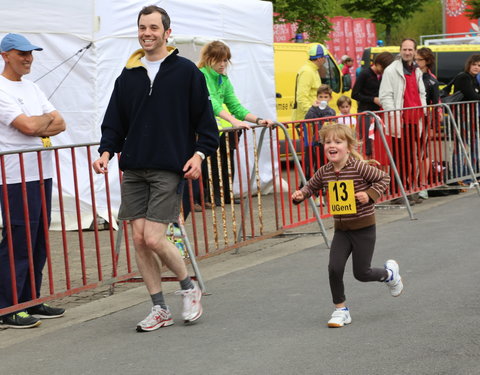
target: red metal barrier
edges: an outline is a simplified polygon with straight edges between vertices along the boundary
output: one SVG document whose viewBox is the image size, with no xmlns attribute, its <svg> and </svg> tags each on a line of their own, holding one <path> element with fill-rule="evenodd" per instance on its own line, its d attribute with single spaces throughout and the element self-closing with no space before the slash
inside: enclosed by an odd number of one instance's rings
<svg viewBox="0 0 480 375">
<path fill-rule="evenodd" d="M 339 122 L 348 124 L 355 129 L 356 136 L 360 143 L 360 152 L 365 160 L 369 160 L 391 175 L 391 186 L 378 203 L 402 197 L 404 192 L 408 195 L 424 190 L 435 188 L 445 184 L 444 166 L 444 140 L 445 136 L 442 127 L 444 121 L 444 114 L 441 106 L 429 106 L 398 111 L 380 112 L 378 116 L 373 113 L 365 113 L 346 116 L 339 116 L 293 122 L 285 124 L 289 129 L 292 140 L 297 146 L 296 152 L 301 160 L 302 170 L 306 176 L 311 176 L 319 167 L 327 162 L 318 139 L 318 130 L 330 122 Z M 301 207 L 297 207 L 297 216 L 290 215 L 290 222 L 284 220 L 283 225 L 287 228 L 314 221 L 315 217 L 307 210 L 309 205 L 305 204 Z M 286 150 L 282 156 L 287 164 L 287 175 L 292 186 L 299 187 L 298 172 L 294 169 L 295 179 L 290 179 L 291 168 L 289 164 L 291 154 Z M 328 217 L 328 210 L 319 203 L 322 217 Z M 397 168 L 393 168 L 389 158 L 389 153 L 393 158 Z M 394 169 L 398 170 L 400 181 L 395 178 Z M 328 194 L 323 194 L 328 203 Z M 295 142 L 297 137 L 300 142 Z M 280 147 L 283 151 L 286 147 Z"/>
<path fill-rule="evenodd" d="M 186 230 L 196 254 L 200 258 L 241 247 L 282 233 L 286 230 L 316 221 L 316 214 L 308 204 L 293 205 L 290 198 L 293 191 L 300 187 L 301 173 L 311 176 L 326 160 L 319 144 L 318 129 L 329 121 L 355 121 L 357 138 L 362 141 L 361 151 L 365 159 L 376 159 L 380 167 L 392 175 L 392 183 L 383 201 L 401 197 L 401 189 L 394 177 L 388 154 L 393 153 L 397 161 L 403 188 L 407 194 L 443 185 L 446 178 L 443 166 L 452 162 L 445 159 L 445 143 L 458 136 L 452 133 L 444 112 L 437 106 L 403 111 L 379 113 L 381 121 L 372 113 L 295 122 L 285 124 L 300 161 L 301 169 L 293 162 L 294 154 L 283 142 L 286 138 L 278 127 L 271 129 L 254 126 L 255 132 L 231 129 L 224 130 L 235 147 L 227 147 L 227 154 L 234 152 L 235 176 L 232 172 L 229 157 L 225 166 L 217 156 L 217 168 L 220 172 L 226 168 L 229 185 L 235 186 L 235 190 L 220 194 L 221 205 L 216 205 L 212 184 L 212 161 L 208 157 L 205 174 L 199 182 L 189 181 L 185 189 L 188 194 L 186 202 L 192 210 L 186 222 Z M 58 208 L 58 231 L 47 230 L 48 219 L 46 215 L 42 218 L 45 230 L 47 259 L 42 296 L 36 296 L 30 301 L 18 301 L 12 237 L 10 216 L 11 202 L 7 199 L 8 195 L 5 172 L 4 153 L 0 153 L 1 189 L 5 217 L 4 228 L 13 299 L 12 306 L 0 309 L 0 315 L 5 314 L 46 301 L 56 299 L 139 276 L 134 265 L 128 224 L 116 222 L 118 187 L 122 176 L 114 167 L 104 176 L 92 175 L 92 144 L 52 148 L 57 186 L 53 204 Z M 469 119 L 462 133 L 468 140 L 468 148 L 478 156 L 478 125 L 476 107 L 471 107 L 470 112 L 455 110 L 459 117 Z M 404 122 L 423 126 L 421 132 L 408 126 L 403 138 L 395 137 L 395 126 Z M 33 276 L 32 247 L 27 219 L 25 225 L 29 248 L 29 273 Z M 319 203 L 320 218 L 329 218 L 328 205 L 322 206 L 322 201 L 329 201 L 326 193 Z M 28 218 L 24 172 L 22 172 L 22 189 L 25 202 L 13 203 L 24 206 L 24 215 Z M 41 156 L 43 150 L 29 150 L 37 155 L 41 187 L 43 183 Z M 108 223 L 107 231 L 100 228 L 97 221 L 98 215 L 102 215 Z M 46 205 L 45 191 L 42 186 L 39 198 L 45 211 Z M 23 169 L 23 152 L 18 152 L 19 168 Z M 219 186 L 223 186 L 224 175 L 218 172 Z M 386 134 L 385 143 L 379 133 L 380 125 Z M 30 287 L 35 291 L 35 278 L 30 277 Z M 66 193 L 65 184 L 72 186 L 73 192 Z M 195 202 L 203 208 L 200 212 L 195 212 Z M 270 174 L 269 183 L 262 181 L 266 174 Z M 106 209 L 100 209 L 100 202 L 106 202 Z M 268 162 L 258 162 L 262 155 Z M 240 204 L 235 204 L 234 198 L 240 199 Z M 229 196 L 231 203 L 224 203 Z M 264 191 L 270 186 L 268 194 Z"/>
<path fill-rule="evenodd" d="M 444 167 L 446 170 L 446 182 L 452 184 L 467 181 L 472 184 L 480 175 L 480 151 L 479 147 L 480 139 L 480 114 L 478 102 L 464 102 L 460 103 L 449 104 L 447 109 L 450 109 L 451 115 L 446 117 L 443 123 L 443 130 L 445 134 Z"/>
<path fill-rule="evenodd" d="M 46 301 L 60 298 L 98 287 L 103 284 L 125 279 L 133 275 L 130 265 L 132 260 L 127 259 L 128 269 L 116 267 L 114 225 L 109 225 L 109 232 L 101 231 L 97 224 L 97 209 L 95 187 L 98 182 L 91 173 L 91 144 L 68 147 L 58 147 L 47 150 L 43 149 L 5 153 L 0 154 L 1 174 L 1 195 L 4 219 L 3 228 L 6 257 L 10 274 L 10 285 L 12 296 L 12 306 L 0 308 L 0 316 Z M 36 292 L 34 258 L 37 251 L 30 227 L 28 198 L 33 200 L 32 196 L 27 197 L 27 182 L 25 175 L 23 156 L 28 153 L 37 155 L 39 180 L 39 196 L 35 199 L 41 204 L 43 215 L 42 219 L 45 238 L 44 250 L 46 255 L 41 298 Z M 28 272 L 29 286 L 32 296 L 30 301 L 19 301 L 18 295 L 15 250 L 12 235 L 11 209 L 13 205 L 22 208 L 24 219 L 25 237 L 28 256 Z M 47 203 L 43 174 L 42 155 L 46 152 L 53 153 L 57 187 L 56 191 L 55 204 L 58 208 L 58 224 L 60 231 L 48 230 Z M 8 200 L 8 188 L 5 164 L 5 157 L 10 154 L 15 154 L 19 161 L 18 166 L 21 178 L 21 201 Z M 66 217 L 65 212 L 74 208 L 76 219 L 76 231 L 67 230 Z M 93 231 L 85 226 L 83 215 L 89 214 L 84 207 L 85 203 L 91 206 L 93 217 Z M 69 208 L 65 207 L 64 183 L 66 180 L 73 188 L 73 196 L 68 196 Z M 111 208 L 111 202 L 108 201 L 109 220 L 110 224 L 115 222 Z M 69 151 L 70 158 L 66 161 L 58 155 L 63 151 Z M 77 154 L 82 154 L 82 158 L 86 162 L 79 167 L 77 161 Z M 90 196 L 91 202 L 85 202 L 79 195 L 84 190 L 85 196 Z M 106 245 L 111 249 L 109 258 L 102 250 Z M 114 278 L 104 279 L 104 272 L 113 273 Z M 80 180 L 78 171 L 83 176 L 88 176 L 88 180 Z M 108 200 L 109 190 L 107 185 L 106 192 Z M 70 227 L 75 225 L 71 219 Z"/>
</svg>

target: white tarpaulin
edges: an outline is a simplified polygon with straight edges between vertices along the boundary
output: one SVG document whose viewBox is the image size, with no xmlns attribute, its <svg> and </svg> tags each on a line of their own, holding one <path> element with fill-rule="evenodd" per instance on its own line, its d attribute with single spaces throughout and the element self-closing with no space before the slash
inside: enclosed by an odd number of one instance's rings
<svg viewBox="0 0 480 375">
<path fill-rule="evenodd" d="M 0 39 L 8 32 L 22 33 L 34 44 L 45 48 L 42 52 L 34 52 L 34 60 L 32 71 L 26 78 L 37 82 L 66 120 L 67 131 L 53 138 L 54 145 L 70 145 L 100 141 L 100 126 L 115 80 L 131 53 L 140 47 L 137 40 L 137 17 L 139 10 L 150 2 L 133 0 L 125 1 L 103 0 L 18 0 L 13 7 L 10 1 L 0 0 Z M 206 41 L 220 39 L 228 44 L 232 51 L 232 64 L 228 72 L 241 103 L 253 113 L 265 118 L 275 118 L 275 90 L 274 83 L 272 6 L 270 2 L 253 0 L 194 0 L 166 0 L 151 2 L 167 10 L 172 20 L 172 43 L 178 47 L 180 54 L 196 62 L 202 44 Z M 75 155 L 77 167 L 82 214 L 82 227 L 88 227 L 92 220 L 89 184 L 89 168 L 86 151 L 82 151 Z M 73 203 L 74 191 L 70 151 L 61 151 L 63 195 L 68 228 L 76 228 L 76 211 Z M 260 155 L 260 171 L 262 187 L 268 190 L 272 177 L 269 151 Z M 96 194 L 97 207 L 101 216 L 107 217 L 103 176 L 95 176 L 97 189 Z M 119 200 L 118 176 L 113 172 L 110 184 L 113 208 L 118 208 Z M 53 227 L 57 221 L 54 214 L 58 212 L 55 197 L 52 213 Z M 95 146 L 92 150 L 93 161 L 98 157 Z M 114 171 L 117 163 L 111 162 L 108 169 Z M 249 159 L 253 161 L 253 150 L 251 154 Z M 0 71 L 4 67 L 1 60 Z"/>
</svg>

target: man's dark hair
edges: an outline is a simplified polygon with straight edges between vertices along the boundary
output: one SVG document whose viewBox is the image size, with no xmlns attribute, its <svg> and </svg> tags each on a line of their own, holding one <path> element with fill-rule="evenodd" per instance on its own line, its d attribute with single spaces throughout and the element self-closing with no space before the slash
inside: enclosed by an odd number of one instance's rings
<svg viewBox="0 0 480 375">
<path fill-rule="evenodd" d="M 464 71 L 468 73 L 469 73 L 471 65 L 475 63 L 480 62 L 480 54 L 473 54 L 466 60 L 465 67 Z"/>
<path fill-rule="evenodd" d="M 383 52 L 377 55 L 376 55 L 373 61 L 374 66 L 376 64 L 377 64 L 381 66 L 384 69 L 391 64 L 394 60 L 394 56 L 389 52 Z"/>
<path fill-rule="evenodd" d="M 409 38 L 405 38 L 401 41 L 400 45 L 400 49 L 401 47 L 405 41 L 410 41 L 414 43 L 414 48 L 416 51 L 417 45 L 417 43 L 415 39 Z"/>
<path fill-rule="evenodd" d="M 144 15 L 148 15 L 153 13 L 156 12 L 160 13 L 162 17 L 162 22 L 164 29 L 164 31 L 167 31 L 170 27 L 170 18 L 168 14 L 164 9 L 154 5 L 148 5 L 150 6 L 146 6 L 139 12 L 137 20 L 137 26 L 139 25 L 139 21 L 141 16 Z"/>
</svg>

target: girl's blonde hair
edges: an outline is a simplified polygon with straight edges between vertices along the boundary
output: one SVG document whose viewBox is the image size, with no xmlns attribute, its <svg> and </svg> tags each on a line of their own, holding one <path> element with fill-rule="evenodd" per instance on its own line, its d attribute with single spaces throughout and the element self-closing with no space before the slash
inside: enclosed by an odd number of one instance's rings
<svg viewBox="0 0 480 375">
<path fill-rule="evenodd" d="M 360 144 L 357 140 L 353 131 L 349 126 L 345 124 L 333 123 L 325 123 L 319 132 L 319 135 L 321 143 L 324 144 L 327 137 L 332 134 L 341 139 L 347 141 L 347 146 L 349 150 L 353 157 L 359 160 L 363 160 L 363 158 L 357 150 Z"/>
<path fill-rule="evenodd" d="M 230 48 L 224 43 L 220 41 L 214 41 L 205 45 L 202 49 L 200 55 L 200 60 L 197 67 L 201 68 L 206 66 L 211 67 L 216 63 L 225 59 L 227 59 L 230 63 L 231 55 Z"/>
</svg>

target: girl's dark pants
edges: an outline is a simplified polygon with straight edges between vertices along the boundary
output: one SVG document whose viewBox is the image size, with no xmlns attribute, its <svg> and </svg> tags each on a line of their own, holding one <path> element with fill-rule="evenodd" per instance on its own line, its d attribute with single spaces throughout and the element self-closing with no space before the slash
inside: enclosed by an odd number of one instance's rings
<svg viewBox="0 0 480 375">
<path fill-rule="evenodd" d="M 373 255 L 376 237 L 376 226 L 373 225 L 368 227 L 357 230 L 351 230 L 347 231 L 335 230 L 334 236 L 331 245 L 328 270 L 329 276 L 330 286 L 334 304 L 339 304 L 345 302 L 345 296 L 343 278 L 346 263 L 351 253 L 352 255 L 353 273 L 355 278 L 360 281 L 366 282 L 373 281 L 383 281 L 389 276 L 385 268 L 371 268 L 371 262 Z"/>
</svg>

